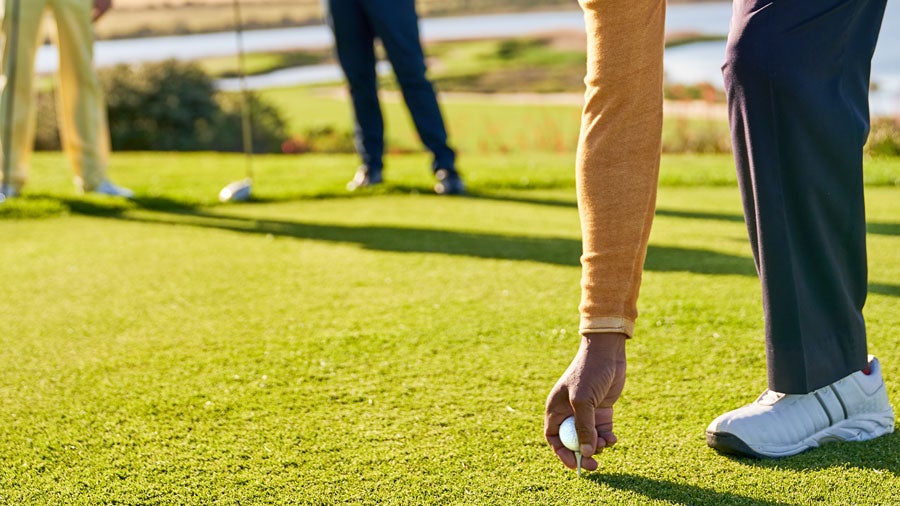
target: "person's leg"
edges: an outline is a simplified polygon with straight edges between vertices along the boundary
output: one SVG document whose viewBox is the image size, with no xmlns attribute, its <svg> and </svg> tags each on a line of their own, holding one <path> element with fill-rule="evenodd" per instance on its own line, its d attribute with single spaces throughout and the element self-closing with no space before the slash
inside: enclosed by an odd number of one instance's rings
<svg viewBox="0 0 900 506">
<path fill-rule="evenodd" d="M 761 281 L 766 324 L 769 389 L 785 393 L 808 393 L 866 366 L 866 338 L 862 312 L 867 286 L 862 166 L 862 151 L 869 129 L 868 92 L 870 65 L 886 0 L 830 0 L 813 2 L 741 1 L 736 2 L 724 69 L 736 161 L 751 243 Z"/>
<path fill-rule="evenodd" d="M 588 58 L 585 101 L 576 162 L 578 201 L 583 237 L 581 323 L 581 333 L 618 332 L 631 335 L 637 315 L 637 301 L 650 230 L 655 208 L 661 143 L 663 58 L 665 6 L 664 0 L 647 0 L 625 3 L 591 0 L 582 2 L 588 34 Z"/>
<path fill-rule="evenodd" d="M 865 330 L 861 312 L 866 295 L 865 227 L 862 178 L 862 148 L 869 130 L 868 95 L 870 64 L 886 0 L 826 0 L 815 2 L 736 0 L 724 69 L 735 154 L 751 245 L 761 280 L 766 327 L 769 388 L 755 402 L 717 417 L 707 429 L 707 443 L 718 451 L 763 457 L 790 456 L 833 440 L 865 441 L 894 431 L 894 417 L 878 360 L 867 356 Z"/>
<path fill-rule="evenodd" d="M 107 115 L 104 94 L 93 65 L 93 28 L 91 22 L 92 1 L 88 0 L 49 0 L 58 29 L 60 91 L 58 106 L 60 119 L 62 143 L 76 176 L 76 185 L 86 191 L 94 191 L 105 181 L 110 152 L 110 144 Z"/>
<path fill-rule="evenodd" d="M 423 143 L 434 155 L 433 170 L 437 171 L 442 169 L 455 174 L 455 154 L 448 144 L 446 128 L 433 86 L 427 78 L 424 55 L 420 40 L 417 15 L 414 0 L 366 0 L 364 3 L 366 11 L 373 24 L 377 36 L 381 39 L 396 76 L 416 128 Z"/>
<path fill-rule="evenodd" d="M 0 139 L 10 138 L 10 146 L 1 146 L 4 157 L 8 157 L 11 171 L 9 184 L 16 192 L 28 179 L 29 165 L 34 143 L 36 112 L 35 104 L 34 69 L 43 15 L 46 4 L 45 0 L 19 0 L 18 38 L 15 45 L 8 40 L 4 43 L 3 64 L 3 75 L 8 76 L 14 58 L 16 67 L 14 82 L 5 82 L 0 97 Z M 4 14 L 3 21 L 3 38 L 10 37 L 12 17 Z M 13 117 L 11 123 L 6 121 L 11 100 Z M 4 13 L 10 13 L 12 0 L 6 0 Z M 16 55 L 9 54 L 12 46 L 17 48 Z"/>
<path fill-rule="evenodd" d="M 355 133 L 356 147 L 365 167 L 370 171 L 380 173 L 383 167 L 384 135 L 384 124 L 378 96 L 374 41 L 375 33 L 362 5 L 369 0 L 328 0 L 325 4 L 327 21 L 333 32 L 337 57 L 348 82 L 355 115 Z"/>
</svg>

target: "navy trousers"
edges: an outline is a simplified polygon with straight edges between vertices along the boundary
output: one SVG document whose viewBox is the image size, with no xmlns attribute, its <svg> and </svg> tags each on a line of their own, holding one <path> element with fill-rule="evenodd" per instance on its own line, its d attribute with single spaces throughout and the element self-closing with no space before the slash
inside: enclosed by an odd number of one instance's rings
<svg viewBox="0 0 900 506">
<path fill-rule="evenodd" d="M 455 153 L 448 145 L 445 125 L 433 87 L 426 77 L 426 66 L 419 35 L 418 20 L 414 0 L 326 0 L 326 17 L 335 37 L 336 53 L 349 85 L 356 120 L 355 135 L 357 149 L 369 170 L 381 170 L 383 166 L 384 138 L 384 123 L 378 96 L 374 43 L 376 36 L 382 42 L 421 140 L 434 155 L 433 170 L 444 169 L 455 173 Z"/>
<path fill-rule="evenodd" d="M 735 157 L 750 241 L 761 281 L 765 319 L 769 389 L 786 393 L 807 393 L 865 367 L 867 350 L 862 310 L 867 294 L 866 238 L 861 153 L 869 131 L 868 94 L 871 62 L 887 0 L 735 0 L 724 71 Z"/>
</svg>

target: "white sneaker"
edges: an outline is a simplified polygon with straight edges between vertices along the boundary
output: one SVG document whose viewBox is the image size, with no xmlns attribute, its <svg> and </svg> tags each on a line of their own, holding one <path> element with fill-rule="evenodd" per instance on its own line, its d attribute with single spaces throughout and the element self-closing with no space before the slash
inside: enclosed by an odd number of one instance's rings
<svg viewBox="0 0 900 506">
<path fill-rule="evenodd" d="M 4 184 L 0 184 L 0 202 L 13 198 L 18 197 L 20 193 L 20 187 L 14 183 L 10 185 Z"/>
<path fill-rule="evenodd" d="M 753 403 L 719 416 L 707 427 L 706 438 L 708 446 L 724 453 L 762 457 L 782 457 L 794 455 L 831 441 L 867 441 L 894 431 L 894 414 L 888 399 L 880 365 L 877 359 L 870 355 L 867 372 L 858 371 L 822 388 L 807 394 L 784 394 L 767 390 Z"/>
<path fill-rule="evenodd" d="M 90 191 L 92 193 L 121 197 L 129 199 L 134 196 L 134 192 L 130 189 L 118 186 L 114 184 L 107 179 L 104 179 L 98 186 Z"/>
</svg>

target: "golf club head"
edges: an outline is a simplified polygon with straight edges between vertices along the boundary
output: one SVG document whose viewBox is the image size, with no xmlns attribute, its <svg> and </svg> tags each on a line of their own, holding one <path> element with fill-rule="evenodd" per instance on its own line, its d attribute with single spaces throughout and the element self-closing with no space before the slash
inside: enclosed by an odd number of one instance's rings
<svg viewBox="0 0 900 506">
<path fill-rule="evenodd" d="M 250 200 L 251 196 L 251 179 L 249 178 L 242 180 L 233 182 L 223 188 L 219 193 L 219 200 L 222 202 L 242 202 Z"/>
</svg>

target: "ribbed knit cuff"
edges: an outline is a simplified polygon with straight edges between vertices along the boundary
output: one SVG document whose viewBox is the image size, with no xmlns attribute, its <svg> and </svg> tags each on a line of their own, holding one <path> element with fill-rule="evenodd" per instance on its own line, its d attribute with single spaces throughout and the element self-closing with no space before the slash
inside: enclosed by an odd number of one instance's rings
<svg viewBox="0 0 900 506">
<path fill-rule="evenodd" d="M 580 330 L 581 335 L 593 333 L 624 333 L 628 338 L 632 337 L 634 330 L 634 322 L 625 318 L 617 317 L 582 317 L 580 323 Z"/>
</svg>

